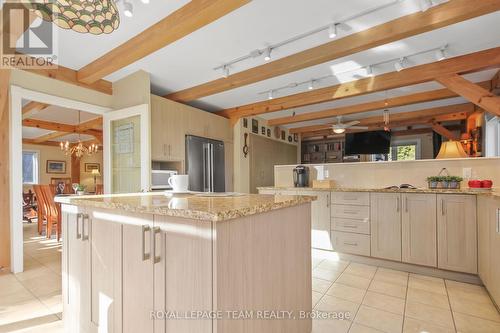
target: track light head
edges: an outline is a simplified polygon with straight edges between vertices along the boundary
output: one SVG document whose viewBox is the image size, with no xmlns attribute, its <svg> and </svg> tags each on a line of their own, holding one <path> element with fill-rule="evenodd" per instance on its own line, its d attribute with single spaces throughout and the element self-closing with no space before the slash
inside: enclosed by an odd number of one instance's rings
<svg viewBox="0 0 500 333">
<path fill-rule="evenodd" d="M 132 3 L 127 1 L 123 1 L 124 11 L 124 15 L 130 18 L 131 17 L 133 16 L 133 7 Z"/>
<path fill-rule="evenodd" d="M 372 77 L 374 76 L 373 67 L 374 66 L 370 65 L 366 67 L 366 73 L 367 77 Z"/>
<path fill-rule="evenodd" d="M 271 100 L 274 98 L 274 91 L 272 90 L 271 89 L 268 93 L 268 99 Z"/>
<path fill-rule="evenodd" d="M 264 55 L 264 60 L 266 61 L 270 61 L 271 59 L 272 48 L 269 47 L 265 49 L 263 53 Z"/>
<path fill-rule="evenodd" d="M 222 74 L 224 78 L 228 78 L 230 74 L 229 67 L 228 65 L 224 65 L 222 68 L 222 70 L 223 74 Z"/>
<path fill-rule="evenodd" d="M 309 83 L 308 88 L 308 90 L 313 90 L 315 87 L 315 80 L 311 80 Z"/>
<path fill-rule="evenodd" d="M 337 37 L 338 33 L 338 24 L 334 23 L 333 23 L 329 26 L 328 31 L 328 35 L 330 39 L 333 39 Z"/>
<path fill-rule="evenodd" d="M 424 12 L 431 8 L 434 5 L 432 0 L 419 0 L 419 3 L 421 11 Z"/>
<path fill-rule="evenodd" d="M 405 69 L 406 67 L 406 58 L 402 58 L 396 62 L 394 66 L 395 66 L 395 69 L 399 72 Z"/>
<path fill-rule="evenodd" d="M 437 50 L 435 54 L 437 61 L 441 61 L 446 59 L 447 58 L 446 51 L 447 46 L 445 46 L 438 50 Z"/>
</svg>

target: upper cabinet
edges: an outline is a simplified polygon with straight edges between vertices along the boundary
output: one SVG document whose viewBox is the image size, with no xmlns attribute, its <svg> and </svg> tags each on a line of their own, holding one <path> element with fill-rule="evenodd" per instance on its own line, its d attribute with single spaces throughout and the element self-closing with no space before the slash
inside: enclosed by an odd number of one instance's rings
<svg viewBox="0 0 500 333">
<path fill-rule="evenodd" d="M 194 135 L 228 142 L 232 141 L 232 129 L 228 119 L 197 109 L 193 107 L 172 101 L 156 95 L 151 95 L 151 152 L 152 160 L 159 161 L 185 161 L 185 135 Z"/>
<path fill-rule="evenodd" d="M 477 234 L 476 211 L 476 195 L 437 195 L 438 210 L 437 215 L 438 247 L 438 268 L 474 274 L 477 274 Z"/>
</svg>

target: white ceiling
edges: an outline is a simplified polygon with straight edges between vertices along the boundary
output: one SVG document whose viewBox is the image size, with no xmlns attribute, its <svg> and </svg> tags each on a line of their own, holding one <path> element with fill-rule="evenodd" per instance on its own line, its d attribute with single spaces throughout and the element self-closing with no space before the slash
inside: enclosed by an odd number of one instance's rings
<svg viewBox="0 0 500 333">
<path fill-rule="evenodd" d="M 219 78 L 222 74 L 213 68 L 256 49 L 260 49 L 314 29 L 359 13 L 374 7 L 392 2 L 392 0 L 253 0 L 248 4 L 176 42 L 107 77 L 111 81 L 115 81 L 131 73 L 141 69 L 151 73 L 152 92 L 162 95 L 168 92 L 177 91 Z M 330 62 L 203 98 L 190 104 L 212 111 L 265 100 L 267 96 L 258 93 L 296 82 L 301 82 L 331 74 L 331 68 L 342 69 L 368 65 L 449 44 L 448 56 L 455 56 L 499 46 L 500 12 L 491 14 L 362 52 Z M 114 48 L 187 3 L 187 0 L 156 0 L 147 5 L 135 0 L 134 18 L 128 18 L 121 14 L 121 28 L 109 35 L 80 34 L 69 30 L 58 29 L 59 64 L 77 70 Z M 351 27 L 349 31 L 340 31 L 339 38 L 418 11 L 418 0 L 402 0 L 388 8 L 348 22 Z M 326 31 L 278 49 L 273 52 L 273 60 L 325 43 L 329 41 Z M 294 109 L 297 114 L 385 98 L 383 92 Z M 437 83 L 428 83 L 388 91 L 388 97 L 441 88 Z M 44 120 L 74 123 L 67 112 L 53 110 L 49 113 L 42 112 L 33 118 L 44 117 Z M 393 109 L 402 112 L 452 103 L 462 103 L 461 98 L 447 101 L 440 101 Z M 318 83 L 317 87 L 327 86 L 358 79 L 355 72 L 342 75 Z M 259 57 L 232 66 L 231 72 L 238 72 L 264 63 L 263 57 Z M 434 52 L 410 59 L 413 65 L 434 62 Z M 276 96 L 290 95 L 307 90 L 307 85 L 279 92 Z M 472 77 L 477 81 L 490 79 L 496 71 L 488 71 Z M 376 67 L 376 74 L 394 71 L 393 64 Z M 284 111 L 265 115 L 267 119 L 289 115 L 293 111 Z M 303 124 L 294 124 L 288 127 L 294 127 L 332 121 L 327 119 Z"/>
</svg>

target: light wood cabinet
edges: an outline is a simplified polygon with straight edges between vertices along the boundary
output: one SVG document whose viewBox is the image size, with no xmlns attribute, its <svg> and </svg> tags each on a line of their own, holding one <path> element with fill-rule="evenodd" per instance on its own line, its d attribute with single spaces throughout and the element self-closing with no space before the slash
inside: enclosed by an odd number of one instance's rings
<svg viewBox="0 0 500 333">
<path fill-rule="evenodd" d="M 353 254 L 366 256 L 370 256 L 370 235 L 365 235 L 347 232 L 332 231 L 332 244 L 335 250 L 335 251 L 348 253 Z"/>
<path fill-rule="evenodd" d="M 490 277 L 488 283 L 488 289 L 494 300 L 496 304 L 500 306 L 500 198 L 497 197 L 493 199 L 491 206 L 490 213 L 490 229 L 489 260 L 491 269 L 490 273 Z"/>
<path fill-rule="evenodd" d="M 312 247 L 320 249 L 333 250 L 331 242 L 330 232 L 331 228 L 330 223 L 331 218 L 330 215 L 330 192 L 315 191 L 311 191 L 307 193 L 298 191 L 299 194 L 316 196 L 317 200 L 312 202 L 311 211 L 312 237 Z"/>
<path fill-rule="evenodd" d="M 371 229 L 371 256 L 379 258 L 401 261 L 401 195 L 398 193 L 372 193 L 370 197 L 370 207 L 371 211 L 370 215 Z"/>
<path fill-rule="evenodd" d="M 491 235 L 495 230 L 493 221 L 495 220 L 496 216 L 495 203 L 494 199 L 484 196 L 477 199 L 478 246 L 478 273 L 484 285 L 488 287 L 490 286 L 491 268 L 491 240 L 490 242 Z"/>
<path fill-rule="evenodd" d="M 406 193 L 402 195 L 402 203 L 403 207 L 402 214 L 402 261 L 409 263 L 428 266 L 437 267 L 437 245 L 436 198 L 436 194 L 410 194 Z"/>
<path fill-rule="evenodd" d="M 477 274 L 477 234 L 476 211 L 476 196 L 472 195 L 451 195 L 439 194 L 437 196 L 438 210 L 437 214 L 438 248 L 438 268 L 474 274 Z"/>
</svg>

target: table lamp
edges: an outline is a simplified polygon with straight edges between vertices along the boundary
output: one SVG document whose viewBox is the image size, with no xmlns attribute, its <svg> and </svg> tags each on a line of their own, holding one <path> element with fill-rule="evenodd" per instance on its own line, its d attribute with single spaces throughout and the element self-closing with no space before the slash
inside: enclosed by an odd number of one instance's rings
<svg viewBox="0 0 500 333">
<path fill-rule="evenodd" d="M 464 158 L 468 157 L 468 156 L 464 150 L 462 144 L 458 141 L 446 141 L 441 144 L 440 150 L 436 158 L 437 159 L 458 158 Z"/>
<path fill-rule="evenodd" d="M 96 179 L 99 175 L 100 177 L 100 173 L 98 169 L 93 169 L 91 173 L 93 175 L 94 179 L 94 189 L 96 189 Z"/>
</svg>

